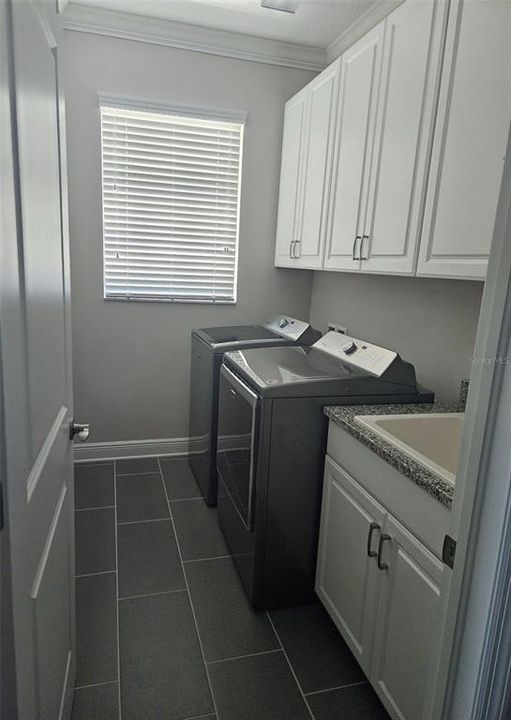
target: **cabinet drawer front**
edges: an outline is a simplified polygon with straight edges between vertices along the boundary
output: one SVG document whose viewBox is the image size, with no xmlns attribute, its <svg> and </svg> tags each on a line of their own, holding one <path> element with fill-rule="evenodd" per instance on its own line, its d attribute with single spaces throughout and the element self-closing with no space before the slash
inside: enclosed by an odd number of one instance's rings
<svg viewBox="0 0 511 720">
<path fill-rule="evenodd" d="M 388 515 L 384 531 L 391 539 L 385 543 L 382 553 L 382 562 L 388 565 L 388 569 L 381 571 L 382 579 L 377 616 L 375 643 L 371 674 L 371 682 L 390 713 L 395 717 L 402 717 L 412 720 L 428 720 L 428 696 L 432 675 L 432 662 L 439 639 L 440 601 L 443 566 L 437 559 L 392 517 Z"/>
<path fill-rule="evenodd" d="M 372 522 L 381 527 L 384 517 L 384 510 L 344 472 L 327 458 L 326 460 L 318 562 L 316 582 L 316 590 L 336 625 L 364 670 L 369 673 L 372 651 L 377 592 L 379 578 L 375 557 L 368 557 L 368 542 Z M 373 552 L 378 543 L 378 529 L 371 533 Z"/>
</svg>

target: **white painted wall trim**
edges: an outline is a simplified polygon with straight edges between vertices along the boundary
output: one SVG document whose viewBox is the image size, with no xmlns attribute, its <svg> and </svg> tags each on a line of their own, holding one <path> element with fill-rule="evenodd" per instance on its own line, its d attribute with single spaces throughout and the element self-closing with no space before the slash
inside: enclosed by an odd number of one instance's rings
<svg viewBox="0 0 511 720">
<path fill-rule="evenodd" d="M 108 460 L 138 457 L 159 456 L 186 456 L 207 450 L 207 436 L 199 436 L 196 437 L 152 439 L 90 443 L 74 442 L 73 447 L 73 456 L 74 462 L 92 462 L 100 460 Z M 250 435 L 244 434 L 219 438 L 219 446 L 221 450 L 246 449 Z"/>
<path fill-rule="evenodd" d="M 327 64 L 329 64 L 352 46 L 357 41 L 384 19 L 405 0 L 379 0 L 376 4 L 372 6 L 350 26 L 335 40 L 329 45 L 326 51 L 326 56 Z"/>
<path fill-rule="evenodd" d="M 240 110 L 215 108 L 198 105 L 189 105 L 159 102 L 149 98 L 119 94 L 99 92 L 98 97 L 99 106 L 105 107 L 124 108 L 133 110 L 152 110 L 156 112 L 183 115 L 190 117 L 204 118 L 214 120 L 243 124 L 247 124 L 248 112 Z"/>
<path fill-rule="evenodd" d="M 256 37 L 239 33 L 229 32 L 133 14 L 106 10 L 71 3 L 63 14 L 64 28 L 69 31 L 83 32 L 166 46 L 170 47 L 275 65 L 317 71 L 322 70 L 326 65 L 326 49 Z"/>
<path fill-rule="evenodd" d="M 201 444 L 200 438 L 171 438 L 106 442 L 90 443 L 75 443 L 73 447 L 74 462 L 91 462 L 101 460 L 106 460 L 153 456 L 185 456 L 199 451 Z"/>
</svg>

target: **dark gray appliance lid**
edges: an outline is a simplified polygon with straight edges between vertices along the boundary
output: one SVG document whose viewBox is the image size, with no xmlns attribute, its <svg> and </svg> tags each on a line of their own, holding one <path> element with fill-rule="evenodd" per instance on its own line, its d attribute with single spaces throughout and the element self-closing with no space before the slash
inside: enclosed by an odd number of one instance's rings
<svg viewBox="0 0 511 720">
<path fill-rule="evenodd" d="M 294 347 L 283 347 L 248 349 L 230 352 L 224 355 L 224 362 L 232 371 L 256 390 L 261 396 L 276 397 L 298 397 L 353 396 L 396 394 L 413 394 L 418 392 L 413 366 L 401 359 L 396 353 L 358 341 L 354 351 L 351 340 L 333 336 L 329 333 L 310 348 Z"/>
<path fill-rule="evenodd" d="M 289 316 L 276 315 L 260 324 L 211 327 L 192 331 L 215 352 L 221 353 L 239 347 L 254 347 L 299 344 L 309 345 L 315 342 L 321 337 L 320 333 L 312 329 L 308 323 Z"/>
<path fill-rule="evenodd" d="M 369 373 L 350 366 L 333 358 L 329 358 L 322 353 L 312 348 L 292 347 L 275 347 L 271 348 L 246 349 L 227 353 L 224 357 L 224 362 L 239 374 L 244 375 L 260 390 L 275 389 L 288 385 L 324 383 L 329 380 L 336 381 L 350 379 L 354 377 L 370 377 Z"/>
<path fill-rule="evenodd" d="M 252 340 L 269 339 L 275 339 L 280 337 L 273 332 L 259 325 L 238 325 L 236 326 L 223 326 L 207 328 L 194 331 L 198 334 L 207 342 L 212 345 L 226 343 L 243 342 Z"/>
</svg>

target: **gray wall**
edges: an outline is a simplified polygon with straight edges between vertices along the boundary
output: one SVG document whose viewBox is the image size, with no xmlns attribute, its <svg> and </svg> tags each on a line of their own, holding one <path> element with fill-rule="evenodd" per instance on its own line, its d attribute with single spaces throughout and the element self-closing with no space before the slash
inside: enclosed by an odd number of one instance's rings
<svg viewBox="0 0 511 720">
<path fill-rule="evenodd" d="M 273 66 L 69 31 L 65 33 L 67 114 L 73 325 L 75 418 L 92 423 L 91 441 L 99 441 L 181 437 L 188 435 L 189 337 L 191 327 L 256 322 L 275 310 L 307 319 L 310 303 L 311 273 L 273 269 L 283 110 L 283 103 L 314 77 L 311 72 Z M 222 306 L 104 301 L 102 297 L 100 158 L 100 133 L 97 95 L 99 91 L 178 103 L 248 111 L 244 150 L 239 267 L 239 298 L 236 306 Z"/>
<path fill-rule="evenodd" d="M 322 331 L 331 320 L 347 326 L 350 334 L 396 350 L 406 359 L 414 363 L 419 381 L 434 391 L 438 399 L 449 400 L 457 398 L 461 379 L 469 376 L 483 286 L 480 282 L 365 275 L 329 272 L 314 272 L 311 302 L 311 322 Z"/>
</svg>

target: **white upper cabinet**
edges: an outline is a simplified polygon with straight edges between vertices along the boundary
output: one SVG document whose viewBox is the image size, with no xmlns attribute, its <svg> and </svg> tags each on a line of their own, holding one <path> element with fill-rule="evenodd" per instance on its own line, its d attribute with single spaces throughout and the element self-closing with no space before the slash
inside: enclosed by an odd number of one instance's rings
<svg viewBox="0 0 511 720">
<path fill-rule="evenodd" d="M 283 142 L 279 196 L 275 266 L 293 266 L 296 237 L 296 220 L 300 210 L 300 172 L 303 159 L 303 138 L 305 131 L 307 88 L 286 102 L 284 117 Z"/>
<path fill-rule="evenodd" d="M 365 272 L 411 274 L 415 272 L 426 181 L 427 162 L 433 127 L 435 100 L 438 84 L 442 43 L 448 4 L 443 2 L 408 0 L 386 19 L 383 65 L 372 166 L 369 178 L 370 187 L 365 222 L 362 230 L 361 269 Z"/>
<path fill-rule="evenodd" d="M 313 269 L 321 269 L 323 265 L 324 236 L 326 229 L 326 204 L 330 179 L 334 122 L 335 118 L 334 107 L 338 91 L 340 61 L 336 61 L 311 82 L 308 86 L 286 104 L 285 110 L 275 265 L 280 266 Z"/>
<path fill-rule="evenodd" d="M 451 6 L 442 80 L 418 270 L 419 275 L 484 279 L 493 231 L 511 113 L 511 2 L 495 0 L 480 2 L 452 0 Z"/>
<path fill-rule="evenodd" d="M 306 268 L 322 269 L 323 263 L 323 253 L 326 228 L 326 211 L 331 170 L 333 136 L 335 115 L 334 110 L 338 87 L 340 62 L 338 61 L 330 66 L 317 78 L 309 84 L 309 97 L 308 134 L 306 142 L 306 157 L 304 165 L 304 184 L 302 208 L 295 255 L 298 261 L 296 266 Z"/>
<path fill-rule="evenodd" d="M 485 279 L 511 115 L 511 0 L 406 0 L 286 105 L 275 265 L 327 270 L 474 279 Z"/>
<path fill-rule="evenodd" d="M 324 269 L 356 271 L 360 269 L 360 255 L 365 211 L 364 202 L 367 195 L 367 178 L 370 166 L 376 114 L 376 107 L 380 78 L 383 47 L 384 24 L 380 24 L 345 53 L 342 58 L 340 89 L 337 110 L 337 127 L 334 151 L 335 163 L 329 200 L 329 218 Z"/>
</svg>

